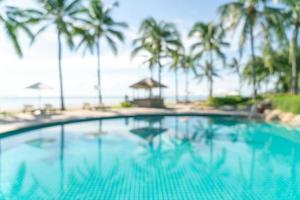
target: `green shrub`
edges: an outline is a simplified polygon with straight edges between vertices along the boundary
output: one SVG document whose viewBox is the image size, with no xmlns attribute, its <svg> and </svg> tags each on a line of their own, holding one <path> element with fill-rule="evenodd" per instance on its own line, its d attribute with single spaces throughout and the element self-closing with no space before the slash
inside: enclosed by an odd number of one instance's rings
<svg viewBox="0 0 300 200">
<path fill-rule="evenodd" d="M 129 108 L 133 107 L 132 103 L 128 102 L 123 102 L 119 105 L 123 108 Z"/>
<path fill-rule="evenodd" d="M 237 96 L 227 96 L 223 97 L 217 97 L 209 98 L 208 103 L 209 106 L 218 107 L 226 105 L 230 105 L 235 106 L 242 104 L 247 104 L 247 103 L 251 104 L 251 99 L 247 97 Z"/>
<path fill-rule="evenodd" d="M 300 96 L 296 95 L 292 95 L 282 94 L 281 95 L 277 95 L 269 97 L 271 101 L 274 108 L 279 109 L 285 112 L 291 112 L 296 114 L 300 114 Z"/>
</svg>

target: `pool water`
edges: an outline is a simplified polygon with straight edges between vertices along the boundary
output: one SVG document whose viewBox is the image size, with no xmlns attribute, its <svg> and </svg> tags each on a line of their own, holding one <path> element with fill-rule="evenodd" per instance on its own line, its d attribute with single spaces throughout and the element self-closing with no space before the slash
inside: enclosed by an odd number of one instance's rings
<svg viewBox="0 0 300 200">
<path fill-rule="evenodd" d="M 217 117 L 185 116 L 157 116 L 155 117 L 144 117 L 109 119 L 56 126 L 34 130 L 1 139 L 0 168 L 0 199 L 18 199 L 22 200 L 45 199 L 98 199 L 103 200 L 168 199 L 172 200 L 193 199 L 243 199 L 300 199 L 300 130 L 294 129 L 276 124 L 262 123 L 233 118 Z"/>
</svg>

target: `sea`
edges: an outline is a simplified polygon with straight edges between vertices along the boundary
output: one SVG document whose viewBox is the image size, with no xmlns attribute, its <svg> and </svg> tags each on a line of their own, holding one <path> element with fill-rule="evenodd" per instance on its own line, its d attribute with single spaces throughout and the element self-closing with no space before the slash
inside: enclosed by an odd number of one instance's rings
<svg viewBox="0 0 300 200">
<path fill-rule="evenodd" d="M 59 97 L 40 97 L 42 98 L 36 97 L 23 97 L 17 96 L 19 97 L 0 97 L 0 110 L 18 110 L 23 109 L 24 105 L 32 105 L 36 107 L 38 107 L 42 106 L 46 104 L 50 104 L 59 109 L 60 101 Z M 67 108 L 80 108 L 85 103 L 95 104 L 98 102 L 98 98 L 95 96 L 84 96 L 80 97 L 65 97 L 65 103 Z M 125 98 L 124 96 L 112 96 L 108 97 L 103 97 L 103 101 L 105 105 L 115 106 L 120 105 L 121 102 L 124 102 Z M 206 98 L 202 96 L 192 96 L 188 98 L 192 101 L 200 100 L 204 100 Z M 175 103 L 175 97 L 169 96 L 170 97 L 165 97 L 165 101 L 168 103 Z M 180 100 L 184 100 L 184 97 L 180 97 Z"/>
</svg>

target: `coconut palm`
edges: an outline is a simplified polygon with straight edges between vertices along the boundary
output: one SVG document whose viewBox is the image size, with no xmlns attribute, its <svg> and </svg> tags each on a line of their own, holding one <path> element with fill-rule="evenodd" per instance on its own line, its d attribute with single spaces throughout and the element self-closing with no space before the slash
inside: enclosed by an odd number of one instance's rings
<svg viewBox="0 0 300 200">
<path fill-rule="evenodd" d="M 257 60 L 261 63 L 256 64 L 257 68 L 257 79 L 260 80 L 265 83 L 269 83 L 270 78 L 271 79 L 276 81 L 274 91 L 281 92 L 285 93 L 289 91 L 291 87 L 292 77 L 291 78 L 292 70 L 289 60 L 289 50 L 288 46 L 284 46 L 279 49 L 274 50 L 270 51 L 263 51 L 262 58 L 258 57 L 257 56 Z M 247 80 L 249 80 L 249 77 L 251 74 L 251 66 L 249 66 L 249 65 L 250 60 L 246 65 L 243 71 L 244 71 L 243 74 L 248 76 Z M 300 62 L 300 52 L 298 49 L 297 59 L 297 63 Z M 258 68 L 263 67 L 263 70 Z M 267 57 L 267 62 L 265 61 L 266 59 Z M 266 74 L 264 75 L 261 74 Z"/>
<path fill-rule="evenodd" d="M 170 52 L 170 56 L 171 62 L 170 68 L 173 72 L 174 70 L 175 82 L 175 98 L 177 104 L 179 101 L 179 91 L 178 74 L 178 70 L 179 70 L 181 66 L 180 65 L 182 60 L 183 54 L 183 49 L 180 45 L 179 48 L 175 50 Z"/>
<path fill-rule="evenodd" d="M 31 38 L 34 36 L 28 28 L 26 23 L 19 17 L 22 17 L 21 13 L 23 11 L 15 7 L 10 6 L 6 6 L 4 0 L 0 0 L 0 8 L 2 11 L 0 14 L 0 24 L 2 24 L 3 25 L 8 37 L 12 43 L 13 46 L 18 56 L 22 58 L 23 54 L 20 43 L 19 42 L 18 35 L 19 31 L 23 31 L 25 33 Z"/>
<path fill-rule="evenodd" d="M 199 73 L 195 70 L 197 77 L 201 78 L 206 77 L 209 81 L 209 97 L 213 97 L 213 77 L 217 75 L 214 67 L 216 63 L 214 61 L 216 57 L 221 60 L 224 65 L 225 63 L 225 56 L 222 51 L 224 47 L 225 48 L 230 45 L 224 41 L 224 32 L 221 26 L 213 23 L 212 22 L 208 23 L 198 22 L 193 26 L 191 32 L 190 30 L 189 36 L 195 38 L 195 43 L 191 47 L 192 51 L 195 55 L 195 59 L 207 58 L 207 59 L 204 65 L 200 65 L 203 72 Z"/>
<path fill-rule="evenodd" d="M 253 82 L 252 77 L 253 79 L 252 73 L 252 69 L 253 65 L 255 65 L 257 69 L 256 68 L 256 73 L 257 89 L 261 89 L 261 88 L 263 84 L 266 84 L 271 81 L 270 80 L 272 76 L 270 69 L 265 65 L 264 60 L 263 58 L 258 56 L 259 57 L 256 57 L 255 63 L 251 63 L 253 62 L 251 58 L 246 64 L 243 73 L 243 78 L 250 83 Z"/>
<path fill-rule="evenodd" d="M 75 32 L 79 33 L 82 37 L 81 42 L 80 40 L 79 47 L 84 45 L 85 49 L 89 49 L 93 53 L 96 49 L 97 59 L 97 84 L 98 96 L 99 104 L 103 104 L 102 96 L 101 83 L 100 53 L 101 51 L 100 44 L 102 38 L 105 39 L 109 46 L 116 55 L 117 53 L 117 47 L 116 40 L 124 42 L 124 36 L 120 29 L 127 28 L 127 24 L 123 22 L 118 22 L 113 19 L 112 14 L 112 8 L 105 7 L 103 1 L 95 0 L 91 0 L 89 5 L 86 9 L 87 18 L 83 20 L 83 24 L 82 27 L 76 27 Z M 113 6 L 113 8 L 119 6 L 116 2 Z"/>
<path fill-rule="evenodd" d="M 179 87 L 178 80 L 178 71 L 179 67 L 180 57 L 181 56 L 178 51 L 174 51 L 171 53 L 172 63 L 170 67 L 172 71 L 173 70 L 174 71 L 175 81 L 175 98 L 177 104 L 179 101 L 179 90 L 178 85 Z"/>
<path fill-rule="evenodd" d="M 72 29 L 73 31 L 74 23 L 79 20 L 78 16 L 82 14 L 84 10 L 81 3 L 81 0 L 37 0 L 40 6 L 40 9 L 29 9 L 24 12 L 29 18 L 28 21 L 29 23 L 40 24 L 41 27 L 35 36 L 36 37 L 41 33 L 45 31 L 49 27 L 51 26 L 55 27 L 57 39 L 58 47 L 58 60 L 59 80 L 60 92 L 61 110 L 65 110 L 64 93 L 63 82 L 62 59 L 62 41 L 64 35 L 69 48 L 73 48 L 74 45 L 73 40 Z"/>
<path fill-rule="evenodd" d="M 203 81 L 201 80 L 206 79 L 208 83 L 209 89 L 209 98 L 212 98 L 213 96 L 213 90 L 214 78 L 219 76 L 216 70 L 213 66 L 209 61 L 205 61 L 205 63 L 203 64 L 199 64 L 198 67 L 193 68 L 194 74 L 195 72 L 196 77 L 199 81 Z"/>
<path fill-rule="evenodd" d="M 182 57 L 181 63 L 182 65 L 182 69 L 184 70 L 185 76 L 185 92 L 186 90 L 185 102 L 189 102 L 189 74 L 191 70 L 195 67 L 197 59 L 190 53 L 188 54 L 184 54 Z"/>
<path fill-rule="evenodd" d="M 240 60 L 241 58 L 240 59 L 234 58 L 233 57 L 231 63 L 229 63 L 228 67 L 233 70 L 233 72 L 237 74 L 238 78 L 238 84 L 239 82 L 238 90 L 240 95 L 241 95 L 242 89 L 242 81 L 241 66 L 242 68 L 241 64 L 242 65 Z"/>
<path fill-rule="evenodd" d="M 256 31 L 262 31 L 267 30 L 269 31 L 271 27 L 278 19 L 277 17 L 279 12 L 279 9 L 268 6 L 267 5 L 268 0 L 237 0 L 225 4 L 219 7 L 219 11 L 223 25 L 229 30 L 241 30 L 240 35 L 239 43 L 240 51 L 242 52 L 245 45 L 248 40 L 250 41 L 251 51 L 252 63 L 255 63 L 256 56 L 255 49 L 255 43 L 256 39 L 255 35 Z M 256 100 L 257 92 L 256 65 L 252 65 L 253 99 Z M 272 26 L 276 31 L 277 35 L 281 35 L 283 33 L 276 28 L 278 26 Z"/>
<path fill-rule="evenodd" d="M 149 44 L 143 43 L 140 41 L 134 40 L 133 43 L 134 46 L 137 46 L 133 51 L 132 50 L 131 57 L 132 59 L 136 57 L 138 54 L 143 58 L 142 65 L 144 65 L 148 67 L 152 79 L 154 78 L 154 74 L 153 73 L 157 60 L 156 55 L 153 53 L 151 48 L 152 48 Z M 138 47 L 137 44 L 139 45 Z M 139 44 L 137 43 L 141 43 Z"/>
<path fill-rule="evenodd" d="M 287 29 L 292 30 L 292 35 L 290 41 L 290 61 L 292 65 L 292 85 L 291 89 L 292 93 L 297 94 L 298 94 L 299 90 L 299 79 L 298 64 L 297 60 L 298 46 L 299 31 L 300 25 L 300 3 L 299 1 L 291 0 L 277 0 L 277 2 L 279 2 L 283 3 L 284 7 L 284 9 L 282 13 L 285 24 Z"/>
<path fill-rule="evenodd" d="M 146 18 L 142 23 L 139 29 L 140 36 L 133 42 L 135 48 L 132 53 L 133 57 L 142 52 L 146 52 L 149 53 L 152 61 L 151 64 L 155 64 L 158 68 L 158 79 L 161 84 L 161 74 L 163 65 L 162 64 L 162 60 L 167 58 L 169 52 L 177 49 L 180 44 L 180 36 L 175 24 L 162 21 L 158 22 L 153 18 Z M 162 97 L 162 92 L 161 87 L 159 91 L 159 96 Z"/>
</svg>

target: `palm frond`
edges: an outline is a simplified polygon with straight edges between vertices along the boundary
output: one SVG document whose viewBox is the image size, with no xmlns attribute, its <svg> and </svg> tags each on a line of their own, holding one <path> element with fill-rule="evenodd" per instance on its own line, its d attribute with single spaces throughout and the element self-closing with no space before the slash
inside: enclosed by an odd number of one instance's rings
<svg viewBox="0 0 300 200">
<path fill-rule="evenodd" d="M 23 55 L 18 39 L 17 35 L 17 31 L 16 26 L 15 26 L 11 23 L 7 21 L 5 23 L 6 32 L 13 45 L 16 52 L 19 57 L 23 56 Z"/>
</svg>

